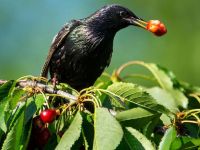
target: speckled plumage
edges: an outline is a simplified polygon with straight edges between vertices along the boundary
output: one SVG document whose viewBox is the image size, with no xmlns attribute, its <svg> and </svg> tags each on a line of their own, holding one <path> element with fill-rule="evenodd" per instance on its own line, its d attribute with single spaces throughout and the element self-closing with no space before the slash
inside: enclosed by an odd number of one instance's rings
<svg viewBox="0 0 200 150">
<path fill-rule="evenodd" d="M 101 74 L 105 68 L 109 65 L 113 49 L 113 42 L 116 32 L 125 27 L 129 25 L 137 25 L 132 22 L 130 22 L 130 18 L 135 19 L 139 19 L 131 11 L 121 6 L 117 5 L 109 5 L 104 7 L 90 16 L 84 19 L 80 20 L 73 20 L 64 26 L 56 36 L 54 39 L 44 66 L 42 70 L 41 76 L 47 77 L 48 71 L 49 70 L 51 78 L 56 78 L 57 81 L 67 83 L 75 89 L 80 90 L 86 87 L 93 85 L 96 80 Z"/>
</svg>

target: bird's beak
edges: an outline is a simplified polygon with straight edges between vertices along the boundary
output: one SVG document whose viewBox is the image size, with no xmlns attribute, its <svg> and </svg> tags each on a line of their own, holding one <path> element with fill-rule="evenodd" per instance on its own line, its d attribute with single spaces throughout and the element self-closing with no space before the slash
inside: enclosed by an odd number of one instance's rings
<svg viewBox="0 0 200 150">
<path fill-rule="evenodd" d="M 133 17 L 129 19 L 130 24 L 136 26 L 138 26 L 142 28 L 146 29 L 147 21 L 146 23 L 143 19 L 139 18 L 135 18 Z"/>
</svg>

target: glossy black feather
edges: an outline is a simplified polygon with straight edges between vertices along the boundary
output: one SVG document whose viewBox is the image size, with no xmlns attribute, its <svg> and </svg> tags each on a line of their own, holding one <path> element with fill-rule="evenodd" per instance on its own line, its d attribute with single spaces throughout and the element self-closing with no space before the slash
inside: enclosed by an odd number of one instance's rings
<svg viewBox="0 0 200 150">
<path fill-rule="evenodd" d="M 43 68 L 40 76 L 47 77 L 48 71 L 49 69 L 51 78 L 56 78 L 57 81 L 67 83 L 75 89 L 80 90 L 86 87 L 93 85 L 96 80 L 101 74 L 105 68 L 105 67 L 109 65 L 113 49 L 113 43 L 114 37 L 117 31 L 131 24 L 124 21 L 123 16 L 119 16 L 121 12 L 125 12 L 132 17 L 137 17 L 129 10 L 121 6 L 117 5 L 110 5 L 104 7 L 90 16 L 84 19 L 80 20 L 74 20 L 64 26 L 56 36 L 49 51 L 49 53 Z"/>
</svg>

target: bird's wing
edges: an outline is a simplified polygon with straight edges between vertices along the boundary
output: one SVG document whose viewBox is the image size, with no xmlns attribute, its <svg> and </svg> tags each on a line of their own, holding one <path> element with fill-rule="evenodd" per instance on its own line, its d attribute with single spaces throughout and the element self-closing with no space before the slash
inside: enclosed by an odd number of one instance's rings
<svg viewBox="0 0 200 150">
<path fill-rule="evenodd" d="M 58 33 L 54 38 L 52 42 L 52 44 L 49 50 L 49 52 L 45 62 L 42 69 L 41 74 L 42 77 L 47 77 L 49 66 L 50 61 L 54 53 L 60 46 L 63 43 L 70 32 L 71 31 L 76 27 L 81 24 L 81 21 L 77 20 L 72 20 L 72 21 L 64 26 Z"/>
</svg>

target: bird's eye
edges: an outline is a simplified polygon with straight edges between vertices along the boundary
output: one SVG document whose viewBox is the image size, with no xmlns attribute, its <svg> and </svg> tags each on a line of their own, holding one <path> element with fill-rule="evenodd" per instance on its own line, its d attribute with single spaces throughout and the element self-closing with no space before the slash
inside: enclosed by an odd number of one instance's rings
<svg viewBox="0 0 200 150">
<path fill-rule="evenodd" d="M 125 17 L 125 18 L 129 16 L 129 14 L 128 13 L 124 11 L 120 11 L 120 15 L 121 17 Z"/>
</svg>

